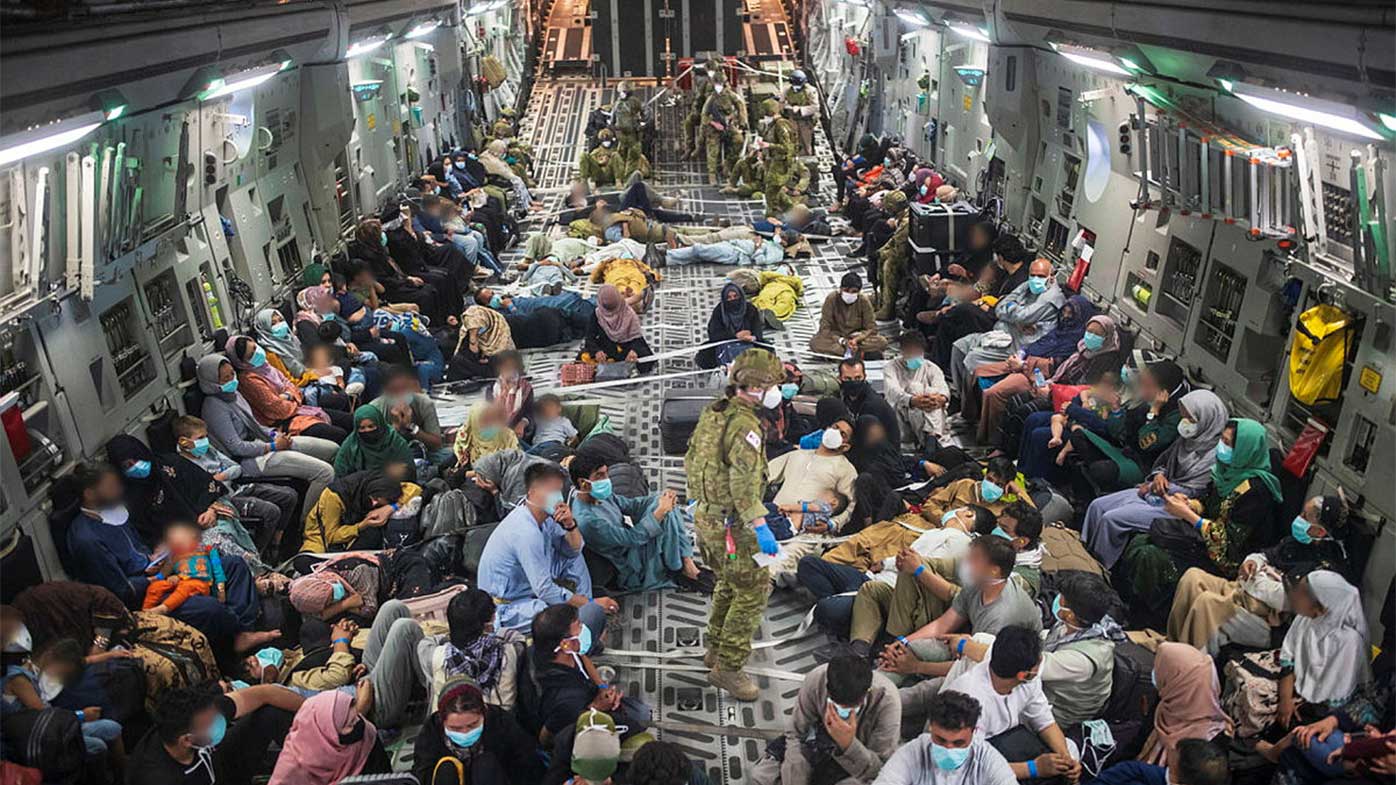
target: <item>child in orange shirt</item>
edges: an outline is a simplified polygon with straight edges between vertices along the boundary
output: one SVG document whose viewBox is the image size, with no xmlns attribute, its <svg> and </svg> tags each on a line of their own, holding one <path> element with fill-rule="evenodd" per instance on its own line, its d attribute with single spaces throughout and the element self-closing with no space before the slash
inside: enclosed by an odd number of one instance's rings
<svg viewBox="0 0 1396 785">
<path fill-rule="evenodd" d="M 175 522 L 167 527 L 161 549 L 167 554 L 159 563 L 160 571 L 150 580 L 143 604 L 144 610 L 167 614 L 180 607 L 190 596 L 209 595 L 216 584 L 218 601 L 226 602 L 226 580 L 218 550 L 200 544 L 201 532 L 198 526 L 190 522 Z"/>
</svg>

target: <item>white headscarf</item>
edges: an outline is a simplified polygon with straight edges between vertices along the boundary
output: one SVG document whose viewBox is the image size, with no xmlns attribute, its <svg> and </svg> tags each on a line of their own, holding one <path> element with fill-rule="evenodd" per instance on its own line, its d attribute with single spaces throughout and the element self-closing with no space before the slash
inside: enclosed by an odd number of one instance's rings
<svg viewBox="0 0 1396 785">
<path fill-rule="evenodd" d="M 1296 694 L 1313 703 L 1340 701 L 1349 697 L 1358 686 L 1367 683 L 1371 677 L 1369 658 L 1369 634 L 1358 591 L 1339 574 L 1319 569 L 1307 575 L 1309 589 L 1325 610 L 1317 619 L 1299 615 L 1294 621 L 1282 644 L 1281 658 L 1294 664 Z"/>
</svg>

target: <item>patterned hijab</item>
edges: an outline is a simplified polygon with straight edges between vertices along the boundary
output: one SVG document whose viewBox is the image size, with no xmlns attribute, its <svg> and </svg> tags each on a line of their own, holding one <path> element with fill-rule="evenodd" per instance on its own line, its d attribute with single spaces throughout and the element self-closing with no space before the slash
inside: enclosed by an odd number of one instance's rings
<svg viewBox="0 0 1396 785">
<path fill-rule="evenodd" d="M 237 343 L 242 340 L 253 341 L 249 336 L 235 335 L 228 338 L 225 344 L 225 353 L 235 370 L 240 373 L 253 373 L 263 378 L 279 393 L 288 389 L 292 386 L 289 380 L 268 362 L 264 362 L 261 366 L 254 366 L 239 355 Z"/>
<path fill-rule="evenodd" d="M 1114 319 L 1105 315 L 1097 315 L 1090 318 L 1086 325 L 1094 324 L 1104 331 L 1104 344 L 1097 350 L 1086 349 L 1083 329 L 1082 338 L 1077 342 L 1076 351 L 1057 367 L 1052 376 L 1053 381 L 1070 378 L 1076 374 L 1079 368 L 1098 356 L 1116 351 L 1119 347 L 1118 331 Z"/>
<path fill-rule="evenodd" d="M 497 311 L 484 306 L 472 305 L 466 309 L 461 318 L 461 330 L 456 352 L 468 344 L 469 331 L 475 331 L 478 336 L 478 342 L 482 356 L 490 357 L 515 348 L 511 330 L 505 317 Z"/>
</svg>

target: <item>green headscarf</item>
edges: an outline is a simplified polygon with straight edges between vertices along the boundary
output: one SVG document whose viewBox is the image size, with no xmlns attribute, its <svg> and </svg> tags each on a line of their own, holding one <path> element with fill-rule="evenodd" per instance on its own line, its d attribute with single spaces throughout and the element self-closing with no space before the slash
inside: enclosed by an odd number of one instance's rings
<svg viewBox="0 0 1396 785">
<path fill-rule="evenodd" d="M 410 470 L 413 465 L 410 447 L 406 439 L 390 426 L 384 413 L 373 405 L 365 404 L 357 408 L 353 414 L 354 428 L 342 444 L 336 454 L 334 465 L 336 475 L 342 477 L 354 472 L 365 470 L 380 470 L 386 463 L 399 462 L 407 464 Z M 370 442 L 362 438 L 356 427 L 363 420 L 371 420 L 377 427 L 380 434 L 376 441 Z"/>
<path fill-rule="evenodd" d="M 1211 472 L 1211 477 L 1217 493 L 1224 498 L 1231 495 L 1242 482 L 1252 478 L 1264 484 L 1277 501 L 1283 500 L 1278 479 L 1270 471 L 1271 462 L 1265 427 L 1253 419 L 1237 418 L 1229 422 L 1236 430 L 1231 463 L 1215 462 Z"/>
<path fill-rule="evenodd" d="M 323 264 L 317 263 L 313 263 L 304 267 L 302 271 L 302 287 L 311 287 L 320 286 L 324 275 L 327 269 Z"/>
</svg>

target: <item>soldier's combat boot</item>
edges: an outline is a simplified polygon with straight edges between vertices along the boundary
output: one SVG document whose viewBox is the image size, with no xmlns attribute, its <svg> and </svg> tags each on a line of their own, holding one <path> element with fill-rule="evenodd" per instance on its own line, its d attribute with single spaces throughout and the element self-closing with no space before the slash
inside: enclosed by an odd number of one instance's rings
<svg viewBox="0 0 1396 785">
<path fill-rule="evenodd" d="M 723 670 L 720 665 L 708 672 L 707 679 L 711 685 L 727 692 L 737 700 L 747 702 L 756 700 L 759 696 L 759 690 L 744 670 L 729 671 Z"/>
</svg>

